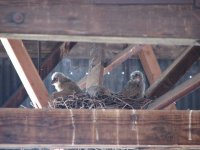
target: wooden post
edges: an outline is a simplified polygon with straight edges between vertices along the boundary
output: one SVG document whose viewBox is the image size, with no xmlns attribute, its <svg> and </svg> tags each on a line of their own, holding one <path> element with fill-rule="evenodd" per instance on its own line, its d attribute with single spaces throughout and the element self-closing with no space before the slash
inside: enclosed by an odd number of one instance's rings
<svg viewBox="0 0 200 150">
<path fill-rule="evenodd" d="M 22 41 L 18 40 L 14 40 L 3 38 L 1 38 L 1 41 L 9 57 L 19 76 L 30 98 L 33 103 L 34 107 L 37 108 L 47 107 L 49 98 L 48 93 L 45 86 L 44 85 L 30 57 L 27 52 L 26 48 L 24 46 Z"/>
<path fill-rule="evenodd" d="M 90 88 L 92 86 L 101 86 L 103 81 L 104 65 L 103 67 L 104 55 L 104 50 L 103 50 L 101 45 L 99 44 L 94 44 L 94 48 L 91 50 L 90 55 L 91 58 L 90 59 L 89 69 L 86 83 L 86 89 Z"/>
</svg>

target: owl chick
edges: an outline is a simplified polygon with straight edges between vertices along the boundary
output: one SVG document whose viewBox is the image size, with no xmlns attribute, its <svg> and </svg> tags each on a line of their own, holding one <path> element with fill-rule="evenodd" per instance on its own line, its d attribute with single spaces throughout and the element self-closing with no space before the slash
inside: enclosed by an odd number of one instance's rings
<svg viewBox="0 0 200 150">
<path fill-rule="evenodd" d="M 54 85 L 55 88 L 57 92 L 55 92 L 52 94 L 52 98 L 64 97 L 70 95 L 71 95 L 75 93 L 80 93 L 82 92 L 78 85 L 62 73 L 60 72 L 56 72 L 52 74 L 51 79 L 52 79 L 51 84 Z"/>
<path fill-rule="evenodd" d="M 132 72 L 130 76 L 130 80 L 128 82 L 125 86 L 123 90 L 122 90 L 120 94 L 121 94 L 126 97 L 141 98 L 145 97 L 144 96 L 145 90 L 145 85 L 144 76 L 142 72 L 138 71 L 133 71 L 135 72 Z"/>
</svg>

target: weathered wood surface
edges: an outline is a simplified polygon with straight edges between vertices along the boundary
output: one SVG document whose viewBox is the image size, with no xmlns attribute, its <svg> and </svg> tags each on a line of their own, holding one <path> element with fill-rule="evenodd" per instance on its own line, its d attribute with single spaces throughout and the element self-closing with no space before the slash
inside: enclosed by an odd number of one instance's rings
<svg viewBox="0 0 200 150">
<path fill-rule="evenodd" d="M 129 110 L 58 110 L 34 109 L 0 109 L 0 147 L 10 144 L 14 147 L 20 146 L 20 148 L 29 144 L 33 146 L 39 146 L 44 145 L 48 147 L 54 146 L 59 147 L 59 145 L 65 147 L 108 147 L 154 147 L 158 146 L 181 147 L 192 147 L 199 146 L 200 142 L 200 111 L 149 111 L 141 110 L 143 111 Z"/>
<path fill-rule="evenodd" d="M 176 87 L 172 90 L 171 90 L 165 94 L 154 100 L 148 107 L 148 109 L 162 109 L 166 107 L 170 104 L 176 101 L 177 101 L 184 96 L 188 94 L 192 91 L 195 90 L 195 89 L 200 87 L 200 73 L 199 73 L 196 75 L 191 79 L 189 79 Z M 199 98 L 198 96 L 197 99 Z"/>
<path fill-rule="evenodd" d="M 39 108 L 46 107 L 48 106 L 48 102 L 49 98 L 47 90 L 42 81 L 30 57 L 27 52 L 26 48 L 24 46 L 22 41 L 20 40 L 10 40 L 12 39 L 1 38 L 0 40 L 4 46 L 7 53 L 20 78 L 35 108 Z"/>
<path fill-rule="evenodd" d="M 101 44 L 94 44 L 94 46 L 92 50 L 91 48 L 90 54 L 89 69 L 86 82 L 86 89 L 90 88 L 92 86 L 102 86 L 103 82 L 104 68 L 104 56 L 105 58 L 104 50 Z"/>
<path fill-rule="evenodd" d="M 154 83 L 159 76 L 160 76 L 161 72 L 160 66 L 159 65 L 157 61 L 157 59 L 155 55 L 151 45 L 145 45 L 141 51 L 140 51 L 138 55 L 139 57 L 145 72 L 147 77 L 150 84 Z"/>
<path fill-rule="evenodd" d="M 175 84 L 185 73 L 192 65 L 195 62 L 199 59 L 200 55 L 200 47 L 198 46 L 193 46 L 195 47 L 191 47 L 184 51 L 172 64 L 162 73 L 157 81 L 156 81 L 147 89 L 146 94 L 147 97 L 154 99 L 160 96 L 170 90 Z"/>
<path fill-rule="evenodd" d="M 41 69 L 40 74 L 42 79 L 44 79 L 48 74 L 58 63 L 61 59 L 60 60 L 61 52 L 60 47 L 61 43 L 58 43 L 56 47 L 55 47 L 53 51 L 44 61 L 41 66 Z M 20 86 L 17 90 L 5 103 L 2 107 L 6 107 L 13 108 L 19 107 L 19 105 L 23 102 L 27 95 L 26 91 L 24 87 L 25 86 Z"/>
<path fill-rule="evenodd" d="M 67 41 L 65 40 L 74 41 L 104 42 L 105 43 L 109 42 L 114 43 L 134 43 L 141 44 L 141 43 L 181 45 L 195 44 L 200 36 L 199 25 L 200 27 L 200 10 L 193 8 L 192 4 L 184 5 L 137 5 L 103 4 L 99 4 L 89 0 L 79 0 L 71 1 L 73 0 L 62 1 L 46 0 L 42 1 L 38 0 L 14 0 L 10 1 L 4 0 L 0 0 L 0 36 L 3 37 L 42 40 Z"/>
<path fill-rule="evenodd" d="M 152 45 L 153 49 L 157 59 L 175 59 L 184 51 L 187 46 L 174 46 L 158 45 Z M 90 51 L 88 50 L 92 49 L 92 47 L 93 43 L 88 43 L 80 42 L 76 44 L 75 44 L 69 53 L 64 52 L 63 54 L 69 58 L 74 59 L 89 59 L 90 57 Z M 104 51 L 105 49 L 105 59 L 108 60 L 113 58 L 124 49 L 126 48 L 127 44 L 105 44 Z M 42 45 L 41 57 L 44 58 L 50 53 L 52 52 L 52 48 L 58 43 L 56 42 L 48 41 L 41 41 Z M 29 54 L 31 58 L 37 58 L 37 50 L 36 52 L 37 46 L 37 41 L 29 41 L 25 40 L 23 42 L 28 51 Z M 4 50 L 3 46 L 0 42 L 0 58 L 6 58 L 8 57 L 5 51 Z M 130 58 L 136 59 L 138 58 L 133 56 L 133 57 Z"/>
<path fill-rule="evenodd" d="M 144 49 L 138 54 L 139 57 L 145 72 L 147 77 L 150 84 L 151 85 L 158 79 L 161 74 L 161 70 L 156 57 L 153 50 L 151 45 L 146 45 L 142 48 Z M 165 109 L 174 110 L 176 109 L 176 107 L 175 103 L 172 103 L 171 105 L 165 108 Z"/>
</svg>

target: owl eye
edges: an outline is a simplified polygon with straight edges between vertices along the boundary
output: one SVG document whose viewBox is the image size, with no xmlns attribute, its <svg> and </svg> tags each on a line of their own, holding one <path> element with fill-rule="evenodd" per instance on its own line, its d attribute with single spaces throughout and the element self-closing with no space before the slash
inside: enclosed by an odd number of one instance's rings
<svg viewBox="0 0 200 150">
<path fill-rule="evenodd" d="M 54 83 L 58 81 L 58 78 L 53 78 L 52 83 Z"/>
</svg>

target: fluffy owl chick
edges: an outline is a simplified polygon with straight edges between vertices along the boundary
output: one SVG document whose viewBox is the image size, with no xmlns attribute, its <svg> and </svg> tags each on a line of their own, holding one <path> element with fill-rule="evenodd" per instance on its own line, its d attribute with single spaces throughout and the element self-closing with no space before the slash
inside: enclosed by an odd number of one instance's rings
<svg viewBox="0 0 200 150">
<path fill-rule="evenodd" d="M 138 71 L 133 71 L 135 72 L 132 72 L 130 76 L 130 80 L 128 82 L 125 86 L 121 93 L 119 93 L 126 97 L 141 98 L 145 97 L 144 96 L 145 90 L 145 85 L 144 76 L 142 72 Z"/>
<path fill-rule="evenodd" d="M 78 85 L 62 73 L 60 72 L 56 72 L 52 74 L 51 79 L 52 79 L 51 84 L 54 85 L 54 86 L 57 91 L 52 94 L 52 98 L 64 97 L 68 95 L 71 95 L 75 93 L 80 93 L 82 92 Z"/>
</svg>

